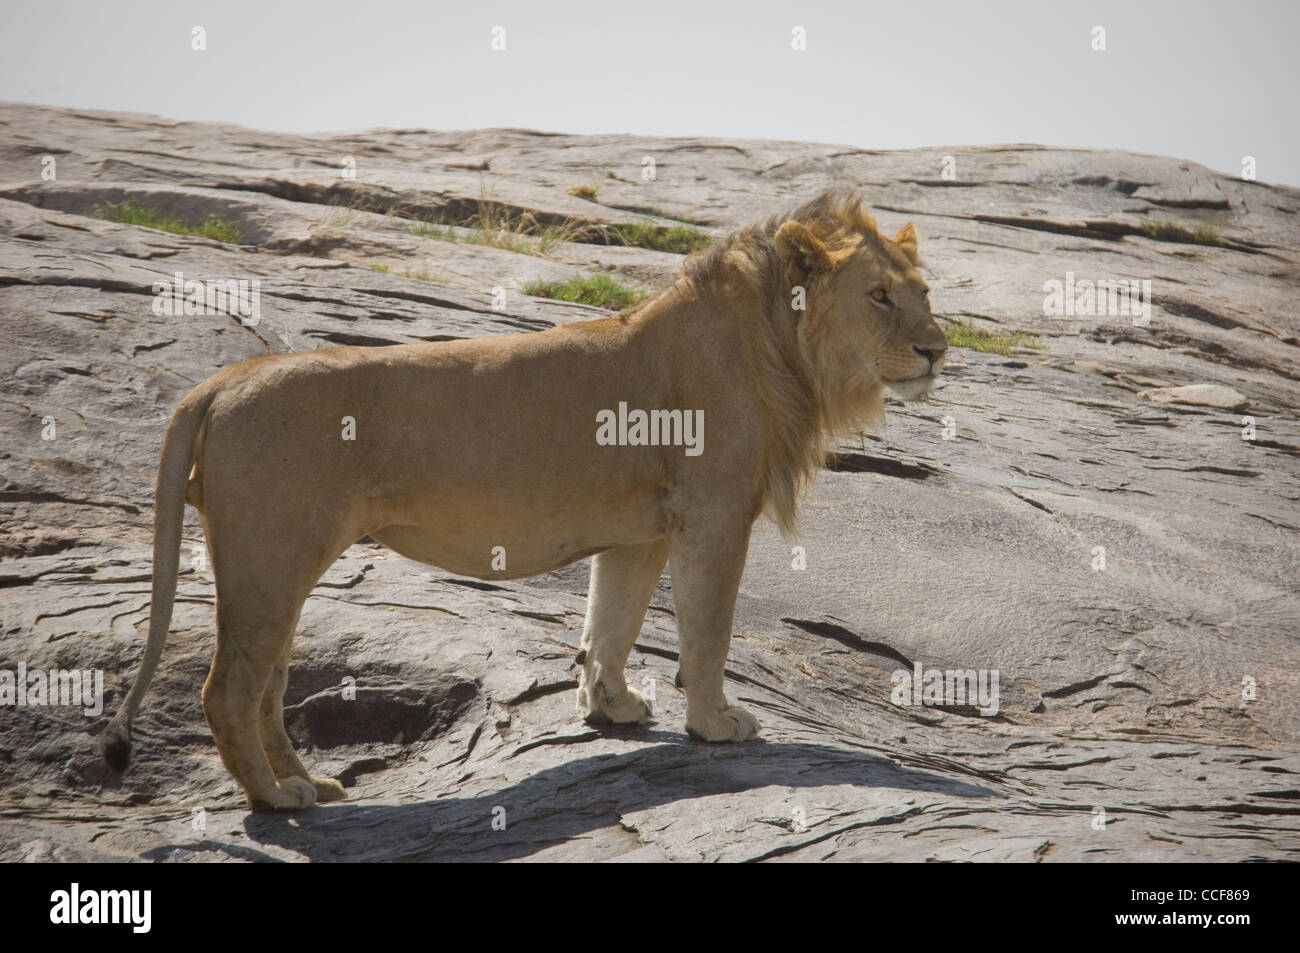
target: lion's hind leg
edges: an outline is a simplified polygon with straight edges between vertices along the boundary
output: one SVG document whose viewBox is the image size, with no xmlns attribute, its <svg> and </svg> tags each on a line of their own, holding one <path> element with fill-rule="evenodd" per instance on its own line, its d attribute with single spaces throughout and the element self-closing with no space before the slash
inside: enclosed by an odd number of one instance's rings
<svg viewBox="0 0 1300 953">
<path fill-rule="evenodd" d="M 290 646 L 301 608 L 314 583 L 354 536 L 352 527 L 318 523 L 316 533 L 309 532 L 310 523 L 288 510 L 280 514 L 266 514 L 257 522 L 241 511 L 225 524 L 206 520 L 217 592 L 217 649 L 203 692 L 204 707 L 221 758 L 253 804 L 288 810 L 312 807 L 323 794 L 337 798 L 342 789 L 334 782 L 312 780 L 297 758 L 283 729 L 282 703 Z M 264 538 L 293 540 L 292 548 L 273 550 L 262 545 Z"/>
<path fill-rule="evenodd" d="M 308 809 L 316 802 L 316 790 L 309 781 L 296 775 L 277 779 L 261 740 L 259 712 L 265 690 L 297 614 L 296 609 L 284 609 L 279 613 L 251 610 L 237 600 L 229 600 L 219 583 L 218 590 L 217 649 L 203 691 L 203 702 L 209 725 L 221 757 L 228 770 L 242 786 L 251 804 L 281 809 Z"/>
<path fill-rule="evenodd" d="M 274 666 L 263 693 L 260 711 L 260 727 L 262 744 L 276 778 L 281 781 L 290 777 L 301 777 L 314 786 L 317 802 L 337 801 L 346 798 L 345 789 L 339 781 L 331 778 L 316 778 L 311 776 L 298 757 L 286 732 L 283 717 L 283 698 L 287 683 L 293 633 L 285 642 L 284 650 Z"/>
<path fill-rule="evenodd" d="M 646 722 L 652 709 L 644 696 L 625 684 L 624 666 L 641 627 L 651 597 L 667 559 L 667 539 L 644 543 L 619 547 L 597 554 L 592 561 L 587 614 L 582 639 L 583 665 L 577 697 L 578 712 L 585 720 L 597 724 Z"/>
</svg>

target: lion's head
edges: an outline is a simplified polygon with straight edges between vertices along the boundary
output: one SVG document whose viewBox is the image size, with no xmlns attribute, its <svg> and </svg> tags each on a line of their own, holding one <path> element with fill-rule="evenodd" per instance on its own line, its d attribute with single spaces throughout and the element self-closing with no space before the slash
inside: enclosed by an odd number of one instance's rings
<svg viewBox="0 0 1300 953">
<path fill-rule="evenodd" d="M 905 400 L 927 395 L 941 371 L 948 340 L 931 312 L 926 283 L 918 270 L 917 233 L 910 223 L 890 240 L 879 232 L 858 191 L 834 188 L 796 210 L 735 232 L 712 248 L 689 259 L 683 273 L 691 287 L 717 290 L 719 307 L 750 328 L 749 379 L 761 405 L 767 448 L 763 490 L 769 514 L 786 533 L 794 533 L 795 501 L 837 437 L 883 423 L 883 393 L 886 388 Z"/>
<path fill-rule="evenodd" d="M 773 244 L 793 283 L 801 282 L 806 291 L 806 310 L 797 327 L 807 355 L 829 387 L 840 386 L 852 392 L 884 386 L 903 399 L 913 400 L 929 393 L 942 367 L 947 341 L 930 308 L 927 285 L 918 270 L 917 235 L 913 225 L 906 225 L 892 240 L 880 234 L 873 220 L 861 209 L 861 198 L 826 196 L 814 203 L 814 215 L 800 210 L 778 227 Z"/>
</svg>

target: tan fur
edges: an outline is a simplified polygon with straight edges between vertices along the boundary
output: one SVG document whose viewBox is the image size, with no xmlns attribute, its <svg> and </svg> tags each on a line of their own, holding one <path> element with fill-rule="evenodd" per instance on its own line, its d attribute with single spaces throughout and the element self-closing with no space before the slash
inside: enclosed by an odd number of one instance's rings
<svg viewBox="0 0 1300 953">
<path fill-rule="evenodd" d="M 855 193 L 831 192 L 784 216 L 741 230 L 687 261 L 675 284 L 653 299 L 614 317 L 531 334 L 384 348 L 341 348 L 255 359 L 227 369 L 195 389 L 178 408 L 164 444 L 157 489 L 154 598 L 146 656 L 131 693 L 106 733 L 106 755 L 125 764 L 130 725 L 161 652 L 170 621 L 184 499 L 200 510 L 218 592 L 217 651 L 203 692 L 204 705 L 221 757 L 253 802 L 294 809 L 344 795 L 337 781 L 310 778 L 288 743 L 281 711 L 291 640 L 303 602 L 320 576 L 345 548 L 367 533 L 400 553 L 463 575 L 492 579 L 534 575 L 594 554 L 577 710 L 591 722 L 644 722 L 650 705 L 625 682 L 623 668 L 664 565 L 671 564 L 688 732 L 707 741 L 744 740 L 758 731 L 755 718 L 726 700 L 722 682 L 735 601 L 753 520 L 765 510 L 787 534 L 795 530 L 795 504 L 835 436 L 881 419 L 884 386 L 910 398 L 924 395 L 938 375 L 946 342 L 930 312 L 910 224 L 891 241 L 880 235 Z M 704 452 L 692 457 L 680 446 L 600 446 L 596 442 L 597 414 L 623 402 L 631 409 L 704 411 Z M 340 438 L 345 415 L 356 419 L 356 441 Z M 797 286 L 806 293 L 806 311 L 791 308 Z M 504 547 L 506 568 L 492 568 L 494 547 Z"/>
</svg>

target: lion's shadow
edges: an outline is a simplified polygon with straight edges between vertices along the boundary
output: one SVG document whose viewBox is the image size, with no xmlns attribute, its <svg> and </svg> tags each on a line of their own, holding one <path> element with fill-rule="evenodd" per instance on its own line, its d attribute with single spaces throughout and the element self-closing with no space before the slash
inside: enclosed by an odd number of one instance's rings
<svg viewBox="0 0 1300 953">
<path fill-rule="evenodd" d="M 620 816 L 688 799 L 771 787 L 802 788 L 848 785 L 922 791 L 950 797 L 985 798 L 1004 796 L 1000 791 L 925 770 L 901 766 L 881 756 L 812 744 L 754 742 L 723 747 L 694 744 L 678 733 L 649 732 L 665 738 L 665 743 L 629 752 L 582 758 L 544 769 L 506 787 L 474 797 L 449 797 L 402 805 L 329 804 L 294 814 L 252 813 L 243 824 L 252 842 L 285 848 L 314 861 L 446 860 L 499 861 L 526 858 L 542 850 L 618 824 Z M 789 810 L 783 793 L 773 792 L 772 814 L 782 815 Z M 494 829 L 493 820 L 505 822 L 505 830 Z M 717 825 L 727 825 L 731 818 L 718 816 Z"/>
</svg>

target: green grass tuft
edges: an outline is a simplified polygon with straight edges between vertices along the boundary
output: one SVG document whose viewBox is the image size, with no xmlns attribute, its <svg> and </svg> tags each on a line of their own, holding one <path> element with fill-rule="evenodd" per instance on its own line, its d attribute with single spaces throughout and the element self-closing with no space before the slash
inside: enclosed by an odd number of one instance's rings
<svg viewBox="0 0 1300 953">
<path fill-rule="evenodd" d="M 434 282 L 438 282 L 443 280 L 439 274 L 430 272 L 426 269 L 415 269 L 407 268 L 402 272 L 402 277 L 424 281 Z"/>
<path fill-rule="evenodd" d="M 574 186 L 567 190 L 568 194 L 590 201 L 596 201 L 599 187 L 587 184 L 582 185 Z"/>
<path fill-rule="evenodd" d="M 389 265 L 376 262 L 371 262 L 368 266 L 371 270 L 382 273 L 389 273 Z"/>
<path fill-rule="evenodd" d="M 522 290 L 524 294 L 533 296 L 586 304 L 610 310 L 619 310 L 637 303 L 647 297 L 648 292 L 642 289 L 628 286 L 605 274 L 597 274 L 576 277 L 562 283 L 540 279 L 527 283 Z"/>
<path fill-rule="evenodd" d="M 613 227 L 613 235 L 621 244 L 680 254 L 688 254 L 706 247 L 712 242 L 709 236 L 690 226 L 681 226 L 665 227 L 642 223 L 618 225 Z"/>
<path fill-rule="evenodd" d="M 411 223 L 409 231 L 412 236 L 454 243 L 475 243 L 473 232 L 463 236 L 450 225 L 435 221 L 426 221 L 422 220 Z"/>
<path fill-rule="evenodd" d="M 1223 239 L 1217 230 L 1208 225 L 1199 225 L 1191 229 L 1179 223 L 1168 220 L 1149 220 L 1141 223 L 1141 231 L 1149 237 L 1158 240 L 1181 242 L 1192 242 L 1207 245 L 1223 245 Z"/>
<path fill-rule="evenodd" d="M 240 244 L 242 240 L 239 228 L 232 222 L 210 214 L 202 224 L 195 225 L 168 213 L 132 202 L 128 201 L 121 203 L 109 203 L 96 210 L 96 217 L 120 223 L 151 228 L 171 233 L 197 236 L 232 244 Z"/>
<path fill-rule="evenodd" d="M 1223 245 L 1223 239 L 1216 229 L 1207 225 L 1199 225 L 1193 231 L 1192 236 L 1194 241 L 1201 244 L 1212 245 Z"/>
<path fill-rule="evenodd" d="M 945 331 L 950 346 L 968 348 L 987 353 L 994 353 L 1005 356 L 1010 355 L 1012 347 L 1024 347 L 1042 350 L 1044 346 L 1038 337 L 1030 333 L 1017 331 L 1009 334 L 997 334 L 971 324 L 960 322 L 953 322 Z"/>
</svg>

